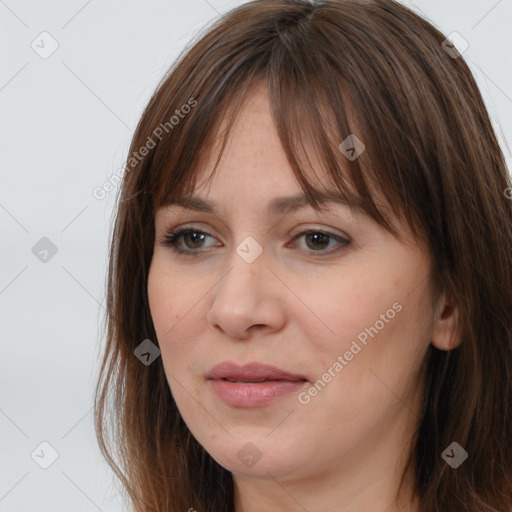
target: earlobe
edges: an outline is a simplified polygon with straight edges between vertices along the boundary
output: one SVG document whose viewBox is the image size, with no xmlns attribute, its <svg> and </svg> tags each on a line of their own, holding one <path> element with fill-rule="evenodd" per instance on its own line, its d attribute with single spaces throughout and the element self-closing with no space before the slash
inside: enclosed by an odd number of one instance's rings
<svg viewBox="0 0 512 512">
<path fill-rule="evenodd" d="M 458 310 L 453 300 L 447 300 L 444 295 L 440 303 L 440 307 L 434 319 L 434 322 L 432 330 L 431 342 L 437 349 L 448 351 L 458 347 L 462 340 L 461 333 L 459 332 L 458 317 Z"/>
</svg>

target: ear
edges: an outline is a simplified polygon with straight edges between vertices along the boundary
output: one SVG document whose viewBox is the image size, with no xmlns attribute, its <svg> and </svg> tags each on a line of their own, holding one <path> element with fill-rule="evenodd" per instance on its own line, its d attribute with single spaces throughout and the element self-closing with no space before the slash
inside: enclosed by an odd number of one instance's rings
<svg viewBox="0 0 512 512">
<path fill-rule="evenodd" d="M 457 322 L 458 318 L 458 311 L 453 300 L 448 298 L 443 293 L 439 300 L 438 307 L 433 322 L 431 342 L 436 348 L 447 351 L 451 350 L 459 346 L 462 341 L 461 333 L 458 330 Z"/>
</svg>

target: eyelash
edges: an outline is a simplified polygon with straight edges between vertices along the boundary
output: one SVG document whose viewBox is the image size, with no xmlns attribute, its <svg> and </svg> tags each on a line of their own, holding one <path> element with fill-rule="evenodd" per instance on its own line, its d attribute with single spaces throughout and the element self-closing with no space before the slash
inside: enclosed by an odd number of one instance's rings
<svg viewBox="0 0 512 512">
<path fill-rule="evenodd" d="M 207 250 L 201 249 L 181 249 L 178 245 L 178 243 L 183 236 L 192 233 L 202 235 L 211 236 L 210 234 L 199 229 L 196 229 L 192 226 L 185 226 L 177 228 L 166 233 L 160 243 L 164 246 L 169 247 L 176 253 L 188 256 L 194 256 L 198 253 L 207 252 Z M 309 234 L 321 234 L 334 239 L 341 244 L 341 247 L 325 251 L 321 250 L 317 251 L 310 250 L 301 250 L 300 252 L 306 253 L 309 255 L 317 253 L 323 253 L 320 257 L 324 255 L 330 255 L 339 251 L 351 244 L 349 240 L 329 232 L 326 232 L 318 230 L 306 230 L 299 233 L 293 237 L 294 241 L 303 236 Z"/>
</svg>

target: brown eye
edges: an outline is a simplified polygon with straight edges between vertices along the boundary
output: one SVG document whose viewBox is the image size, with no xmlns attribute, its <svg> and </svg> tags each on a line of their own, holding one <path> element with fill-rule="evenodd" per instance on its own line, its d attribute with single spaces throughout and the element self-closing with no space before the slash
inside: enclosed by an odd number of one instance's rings
<svg viewBox="0 0 512 512">
<path fill-rule="evenodd" d="M 183 236 L 183 241 L 185 241 L 186 246 L 190 248 L 200 248 L 200 245 L 204 240 L 205 234 L 199 232 L 191 231 L 186 233 L 185 233 L 181 236 Z M 191 244 L 188 243 L 187 240 L 191 241 Z"/>
<path fill-rule="evenodd" d="M 306 234 L 306 238 L 305 238 L 307 245 L 315 250 L 322 249 L 329 245 L 329 235 L 322 233 L 315 233 L 311 232 L 311 233 Z M 311 245 L 308 244 L 311 242 Z"/>
<path fill-rule="evenodd" d="M 210 236 L 208 233 L 192 227 L 181 227 L 183 228 L 178 228 L 166 234 L 164 238 L 161 242 L 162 245 L 169 247 L 174 251 L 181 254 L 190 254 L 195 252 L 199 252 L 203 248 L 204 238 Z M 185 241 L 185 247 L 183 248 L 180 242 Z"/>
<path fill-rule="evenodd" d="M 330 254 L 341 249 L 339 248 L 340 243 L 342 248 L 350 245 L 350 241 L 332 233 L 312 230 L 308 230 L 300 233 L 294 237 L 294 241 L 304 236 L 306 241 L 306 245 L 308 249 L 304 251 L 305 253 L 317 252 L 321 254 Z M 338 247 L 335 246 L 333 250 L 324 250 L 332 239 L 338 243 Z"/>
</svg>

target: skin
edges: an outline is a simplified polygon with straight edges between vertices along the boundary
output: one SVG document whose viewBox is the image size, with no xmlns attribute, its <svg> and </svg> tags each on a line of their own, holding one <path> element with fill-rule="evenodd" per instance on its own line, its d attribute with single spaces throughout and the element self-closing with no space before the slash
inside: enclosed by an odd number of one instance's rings
<svg viewBox="0 0 512 512">
<path fill-rule="evenodd" d="M 193 435 L 219 464 L 234 474 L 236 512 L 271 511 L 420 511 L 415 495 L 413 473 L 408 473 L 405 489 L 398 502 L 393 503 L 418 416 L 421 399 L 425 356 L 430 342 L 440 349 L 451 350 L 458 341 L 453 332 L 455 311 L 443 295 L 433 313 L 429 308 L 429 268 L 427 251 L 415 244 L 405 225 L 394 219 L 406 243 L 401 243 L 370 218 L 341 204 L 330 204 L 331 212 L 318 213 L 310 207 L 276 218 L 267 216 L 266 205 L 272 198 L 300 193 L 271 118 L 265 87 L 258 86 L 247 99 L 210 187 L 205 186 L 203 172 L 194 193 L 220 203 L 218 215 L 194 212 L 174 206 L 158 210 L 155 217 L 155 247 L 148 280 L 149 303 L 170 388 L 182 416 Z M 244 408 L 228 406 L 213 393 L 205 375 L 216 364 L 228 360 L 241 364 L 251 361 L 265 362 L 307 376 L 306 391 L 331 368 L 340 355 L 347 364 L 306 404 L 299 402 L 296 393 L 277 399 L 264 407 Z M 180 255 L 160 243 L 167 230 L 191 224 L 209 234 L 204 240 L 182 237 L 179 246 L 201 256 Z M 396 302 L 403 307 L 385 324 L 349 362 L 343 357 L 359 334 L 377 322 Z M 264 251 L 249 265 L 235 250 L 248 235 L 255 238 Z M 337 234 L 352 241 L 347 248 L 332 238 L 320 244 L 303 236 L 293 241 L 294 235 L 308 229 Z M 247 467 L 236 455 L 250 441 L 262 455 L 252 467 Z"/>
</svg>

